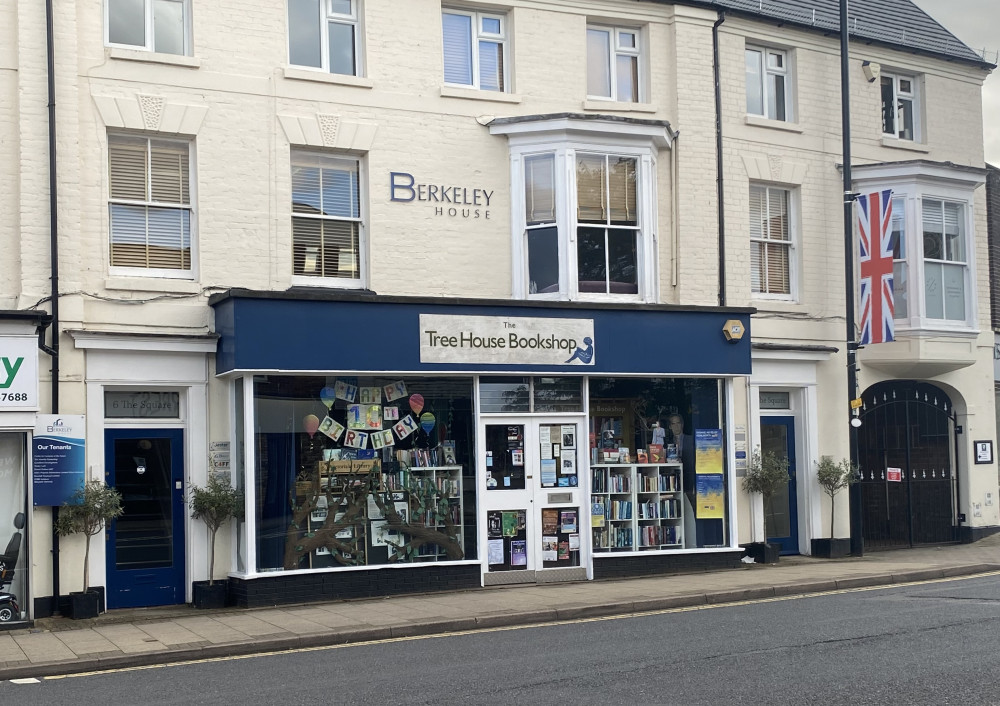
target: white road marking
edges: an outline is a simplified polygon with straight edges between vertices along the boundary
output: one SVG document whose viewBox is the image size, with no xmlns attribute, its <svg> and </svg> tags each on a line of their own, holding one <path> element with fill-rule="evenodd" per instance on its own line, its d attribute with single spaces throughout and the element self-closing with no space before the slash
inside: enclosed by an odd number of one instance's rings
<svg viewBox="0 0 1000 706">
<path fill-rule="evenodd" d="M 258 658 L 375 645 L 497 632 L 626 619 L 639 617 L 719 609 L 728 607 L 806 599 L 815 597 L 881 590 L 951 582 L 962 580 L 992 576 L 1000 576 L 1000 570 L 984 573 L 864 587 L 837 589 L 825 591 L 719 603 L 715 603 L 603 616 L 551 621 L 527 624 L 457 631 L 318 646 L 286 649 L 282 650 L 154 664 L 43 677 L 46 681 L 108 674 Z M 34 679 L 25 681 L 38 682 Z"/>
</svg>

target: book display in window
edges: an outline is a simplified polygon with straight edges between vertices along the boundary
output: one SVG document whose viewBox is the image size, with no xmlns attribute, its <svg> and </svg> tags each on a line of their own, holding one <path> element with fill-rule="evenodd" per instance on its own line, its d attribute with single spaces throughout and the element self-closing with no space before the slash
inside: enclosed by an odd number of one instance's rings
<svg viewBox="0 0 1000 706">
<path fill-rule="evenodd" d="M 682 477 L 680 463 L 652 463 L 648 464 L 605 464 L 592 466 L 591 525 L 593 548 L 595 552 L 649 551 L 681 548 L 683 544 L 683 522 Z"/>
<path fill-rule="evenodd" d="M 362 386 L 340 379 L 319 391 L 319 399 L 330 410 L 323 420 L 313 414 L 304 416 L 297 454 L 297 472 L 293 491 L 289 492 L 290 517 L 285 539 L 283 567 L 288 569 L 464 559 L 462 465 L 455 463 L 455 442 L 431 440 L 437 421 L 420 393 L 408 394 L 402 381 L 382 386 Z M 388 420 L 383 413 L 386 409 L 394 410 Z"/>
</svg>

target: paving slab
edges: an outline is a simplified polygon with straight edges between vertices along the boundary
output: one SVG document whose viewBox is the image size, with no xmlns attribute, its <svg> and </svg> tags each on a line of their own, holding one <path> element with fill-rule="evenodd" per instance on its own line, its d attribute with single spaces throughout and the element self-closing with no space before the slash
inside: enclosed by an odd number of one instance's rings
<svg viewBox="0 0 1000 706">
<path fill-rule="evenodd" d="M 498 586 L 457 592 L 329 602 L 321 604 L 240 610 L 197 611 L 185 606 L 113 611 L 79 624 L 61 617 L 38 620 L 32 630 L 0 632 L 0 679 L 51 674 L 286 649 L 522 625 L 706 605 L 880 585 L 889 585 L 1000 571 L 1000 534 L 972 545 L 922 548 L 832 560 L 785 556 L 775 565 L 751 565 L 724 571 L 528 586 Z"/>
</svg>

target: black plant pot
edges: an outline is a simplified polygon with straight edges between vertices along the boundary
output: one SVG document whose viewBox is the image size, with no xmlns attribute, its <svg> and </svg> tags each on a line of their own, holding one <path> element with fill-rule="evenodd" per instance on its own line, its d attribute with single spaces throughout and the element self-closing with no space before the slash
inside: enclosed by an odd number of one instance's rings
<svg viewBox="0 0 1000 706">
<path fill-rule="evenodd" d="M 778 562 L 780 554 L 781 545 L 772 543 L 760 542 L 755 542 L 741 545 L 744 550 L 744 556 L 752 557 L 755 563 L 762 563 L 773 564 Z"/>
<path fill-rule="evenodd" d="M 101 600 L 101 594 L 96 591 L 89 590 L 85 592 L 71 592 L 69 595 L 69 617 L 74 620 L 89 619 L 98 617 Z"/>
<path fill-rule="evenodd" d="M 195 608 L 202 609 L 217 609 L 225 607 L 227 597 L 228 581 L 223 580 L 217 581 L 210 585 L 207 581 L 203 581 L 193 582 L 193 604 Z"/>
<path fill-rule="evenodd" d="M 836 538 L 832 539 L 811 539 L 811 555 L 818 558 L 838 558 L 850 555 L 851 551 L 851 540 L 848 538 Z"/>
</svg>

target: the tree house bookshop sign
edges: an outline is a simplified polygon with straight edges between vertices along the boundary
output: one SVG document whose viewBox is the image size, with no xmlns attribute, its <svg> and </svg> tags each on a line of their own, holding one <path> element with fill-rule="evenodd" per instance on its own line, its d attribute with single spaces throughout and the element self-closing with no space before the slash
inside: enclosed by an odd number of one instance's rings
<svg viewBox="0 0 1000 706">
<path fill-rule="evenodd" d="M 420 359 L 422 363 L 478 363 L 523 365 L 527 364 L 585 366 L 593 365 L 595 360 L 594 339 L 594 324 L 592 319 L 466 316 L 457 316 L 422 314 L 419 321 L 420 335 Z"/>
</svg>

